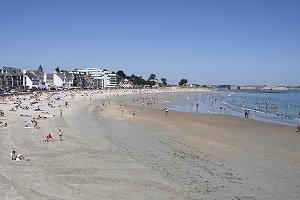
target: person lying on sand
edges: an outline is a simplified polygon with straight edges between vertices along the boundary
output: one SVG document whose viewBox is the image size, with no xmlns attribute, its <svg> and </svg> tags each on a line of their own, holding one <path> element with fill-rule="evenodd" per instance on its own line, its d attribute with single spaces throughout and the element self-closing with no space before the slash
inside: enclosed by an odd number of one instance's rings
<svg viewBox="0 0 300 200">
<path fill-rule="evenodd" d="M 17 110 L 13 107 L 8 111 L 15 111 Z"/>
<path fill-rule="evenodd" d="M 53 135 L 49 134 L 48 134 L 45 139 L 45 140 L 42 141 L 47 142 L 51 142 L 49 141 L 53 142 L 56 140 L 51 136 Z"/>
<path fill-rule="evenodd" d="M 20 161 L 24 159 L 24 156 L 22 154 L 18 154 L 16 158 L 16 161 Z"/>
<path fill-rule="evenodd" d="M 20 114 L 20 116 L 27 117 L 33 117 L 31 115 L 27 115 L 26 113 L 26 115 L 22 114 Z"/>
<path fill-rule="evenodd" d="M 38 114 L 38 119 L 47 119 L 47 117 L 39 115 Z"/>
<path fill-rule="evenodd" d="M 2 123 L 4 122 L 0 121 L 0 128 L 4 128 L 8 127 L 8 124 L 6 123 Z"/>
</svg>

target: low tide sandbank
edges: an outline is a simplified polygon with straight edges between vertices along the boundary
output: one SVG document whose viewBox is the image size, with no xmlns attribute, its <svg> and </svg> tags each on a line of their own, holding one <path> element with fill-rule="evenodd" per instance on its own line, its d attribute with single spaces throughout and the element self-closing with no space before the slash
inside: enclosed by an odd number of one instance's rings
<svg viewBox="0 0 300 200">
<path fill-rule="evenodd" d="M 299 148 L 300 137 L 295 127 L 258 121 L 231 116 L 198 114 L 179 112 L 169 110 L 167 114 L 164 109 L 154 108 L 146 105 L 142 106 L 136 106 L 129 98 L 125 100 L 120 97 L 116 103 L 111 103 L 109 110 L 102 110 L 103 115 L 111 119 L 119 120 L 121 125 L 123 123 L 131 124 L 132 128 L 128 131 L 135 135 L 135 137 L 146 138 L 145 141 L 152 141 L 148 137 L 153 137 L 160 141 L 164 141 L 164 144 L 170 144 L 169 148 L 174 149 L 163 155 L 169 158 L 160 158 L 166 162 L 158 166 L 156 170 L 161 170 L 161 165 L 166 166 L 162 169 L 164 175 L 180 185 L 186 185 L 182 180 L 193 179 L 195 183 L 194 187 L 201 186 L 201 182 L 209 183 L 204 188 L 219 188 L 207 193 L 208 197 L 212 198 L 215 196 L 225 198 L 222 193 L 229 190 L 231 195 L 238 190 L 237 197 L 251 197 L 259 199 L 270 199 L 268 198 L 280 199 L 285 198 L 294 200 L 299 193 L 299 189 L 297 185 L 299 174 L 300 163 Z M 153 144 L 153 148 L 147 149 L 143 156 L 136 153 L 137 160 L 140 157 L 146 158 L 147 152 L 155 152 L 159 155 L 151 155 L 158 159 L 164 150 L 154 150 L 159 144 Z M 147 144 L 139 143 L 140 149 L 133 152 L 145 151 L 144 149 Z M 173 169 L 174 162 L 179 166 L 184 166 L 179 171 Z M 181 177 L 177 179 L 178 174 L 188 174 L 192 176 Z M 278 177 L 287 184 L 286 185 L 278 184 Z M 176 163 L 178 160 L 178 156 L 182 158 L 181 162 Z M 155 168 L 156 165 L 152 163 L 148 165 Z M 201 174 L 201 178 L 196 178 L 197 174 Z M 126 148 L 130 150 L 130 145 Z M 187 168 L 187 163 L 191 164 Z M 145 139 L 141 139 L 137 141 L 142 141 Z M 209 173 L 206 177 L 205 173 Z"/>
</svg>

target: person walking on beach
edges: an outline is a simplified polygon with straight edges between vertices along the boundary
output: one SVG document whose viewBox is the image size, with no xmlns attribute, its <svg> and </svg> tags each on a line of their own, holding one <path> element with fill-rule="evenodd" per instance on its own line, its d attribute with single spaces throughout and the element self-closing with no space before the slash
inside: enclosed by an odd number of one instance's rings
<svg viewBox="0 0 300 200">
<path fill-rule="evenodd" d="M 165 112 L 166 117 L 168 114 L 168 109 L 166 108 L 164 108 Z"/>
<path fill-rule="evenodd" d="M 249 118 L 249 113 L 250 111 L 249 110 L 245 110 L 245 118 Z"/>
<path fill-rule="evenodd" d="M 62 137 L 63 135 L 63 133 L 61 129 L 59 129 L 59 135 L 60 141 L 63 141 Z"/>
<path fill-rule="evenodd" d="M 297 127 L 297 132 L 300 132 L 300 122 L 299 120 Z"/>
<path fill-rule="evenodd" d="M 60 110 L 60 116 L 62 119 L 62 110 Z"/>
</svg>

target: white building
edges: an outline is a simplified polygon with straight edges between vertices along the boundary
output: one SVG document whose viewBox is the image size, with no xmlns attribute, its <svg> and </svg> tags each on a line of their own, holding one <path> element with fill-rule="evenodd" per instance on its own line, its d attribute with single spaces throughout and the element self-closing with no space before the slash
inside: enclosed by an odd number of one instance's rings
<svg viewBox="0 0 300 200">
<path fill-rule="evenodd" d="M 26 72 L 25 75 L 24 83 L 23 83 L 27 89 L 34 89 L 32 88 L 39 89 L 45 89 L 44 74 L 41 72 L 34 70 L 30 70 Z"/>
<path fill-rule="evenodd" d="M 73 86 L 73 76 L 74 78 L 73 74 L 67 71 L 56 72 L 56 70 L 53 74 L 53 85 L 57 88 L 69 88 Z"/>
<path fill-rule="evenodd" d="M 105 69 L 103 70 L 99 68 L 87 68 L 86 71 L 87 74 L 91 79 L 93 83 L 93 87 L 108 88 L 110 88 L 117 87 L 118 83 L 117 84 L 117 79 L 116 74 L 111 73 L 107 70 Z"/>
</svg>

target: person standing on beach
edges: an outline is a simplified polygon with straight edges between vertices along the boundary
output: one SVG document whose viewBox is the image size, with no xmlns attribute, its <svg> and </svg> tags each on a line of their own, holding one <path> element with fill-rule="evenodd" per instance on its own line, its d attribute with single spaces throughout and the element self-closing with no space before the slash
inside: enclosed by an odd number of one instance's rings
<svg viewBox="0 0 300 200">
<path fill-rule="evenodd" d="M 63 135 L 63 133 L 61 129 L 59 129 L 59 133 L 60 141 L 63 141 L 62 137 Z"/>
<path fill-rule="evenodd" d="M 60 110 L 60 116 L 62 119 L 62 110 Z"/>
<path fill-rule="evenodd" d="M 166 117 L 168 114 L 168 109 L 166 108 L 164 108 L 165 112 Z"/>
<path fill-rule="evenodd" d="M 297 127 L 297 132 L 300 132 L 300 122 L 299 120 Z"/>
</svg>

